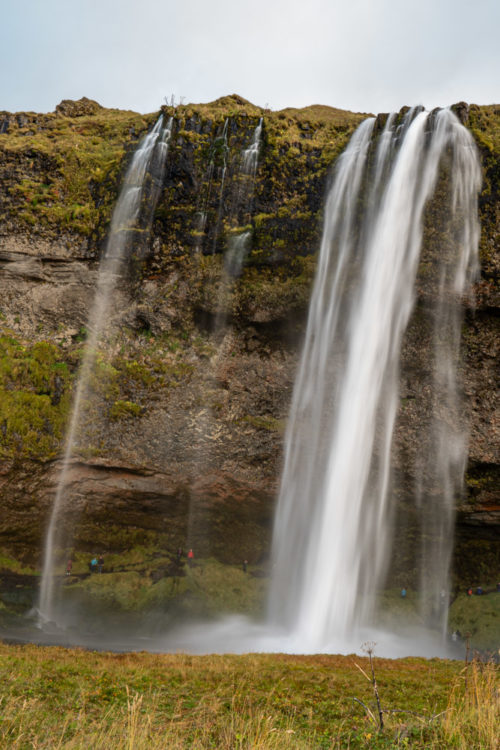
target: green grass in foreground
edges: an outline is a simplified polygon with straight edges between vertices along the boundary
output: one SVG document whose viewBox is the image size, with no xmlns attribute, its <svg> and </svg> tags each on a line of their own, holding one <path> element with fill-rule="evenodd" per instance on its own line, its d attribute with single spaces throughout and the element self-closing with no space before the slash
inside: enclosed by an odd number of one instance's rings
<svg viewBox="0 0 500 750">
<path fill-rule="evenodd" d="M 0 644 L 0 748 L 120 748 L 137 749 L 216 748 L 220 750 L 238 748 L 444 748 L 497 748 L 495 731 L 499 716 L 499 675 L 492 665 L 469 664 L 441 660 L 409 659 L 399 660 L 373 659 L 386 727 L 379 733 L 367 658 L 353 656 L 226 655 L 222 656 L 155 655 L 146 653 L 115 654 Z"/>
</svg>

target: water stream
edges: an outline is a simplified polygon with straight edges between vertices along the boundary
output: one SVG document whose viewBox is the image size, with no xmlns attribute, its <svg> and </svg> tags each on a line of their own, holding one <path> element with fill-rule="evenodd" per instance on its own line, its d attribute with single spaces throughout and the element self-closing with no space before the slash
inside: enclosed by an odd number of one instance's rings
<svg viewBox="0 0 500 750">
<path fill-rule="evenodd" d="M 216 140 L 217 146 L 222 152 L 223 161 L 218 206 L 217 216 L 214 235 L 213 248 L 213 253 L 215 253 L 222 219 L 224 196 L 224 189 L 227 170 L 228 146 L 227 135 L 229 120 L 230 119 L 226 118 L 220 138 Z"/>
<path fill-rule="evenodd" d="M 124 270 L 134 237 L 134 231 L 141 217 L 143 199 L 147 196 L 149 204 L 145 208 L 151 222 L 153 211 L 151 205 L 158 197 L 158 189 L 164 170 L 172 128 L 172 119 L 163 127 L 163 116 L 160 116 L 153 129 L 143 139 L 136 150 L 126 173 L 122 189 L 113 212 L 107 245 L 100 264 L 94 300 L 88 317 L 87 328 L 88 333 L 73 401 L 69 427 L 66 435 L 64 455 L 45 540 L 43 566 L 38 610 L 40 623 L 57 620 L 58 593 L 55 583 L 56 553 L 61 546 L 71 544 L 71 539 L 63 539 L 61 524 L 62 517 L 67 510 L 69 470 L 75 449 L 81 424 L 82 408 L 87 397 L 88 386 L 95 363 L 98 345 L 105 330 L 109 328 L 109 312 L 114 290 Z M 145 197 L 144 192 L 148 174 L 153 181 L 153 189 Z"/>
<path fill-rule="evenodd" d="M 399 403 L 398 380 L 402 341 L 415 300 L 415 282 L 421 250 L 424 211 L 445 165 L 449 173 L 451 195 L 447 231 L 453 233 L 452 251 L 438 269 L 437 301 L 434 306 L 434 383 L 440 398 L 439 412 L 428 424 L 429 437 L 423 450 L 426 478 L 420 485 L 420 505 L 424 513 L 423 528 L 440 527 L 424 556 L 428 570 L 422 574 L 422 596 L 433 613 L 433 624 L 445 629 L 446 607 L 439 607 L 439 595 L 447 591 L 455 496 L 462 482 L 466 448 L 462 428 L 454 422 L 460 410 L 455 372 L 459 346 L 459 299 L 467 290 L 477 268 L 477 196 L 482 179 L 473 139 L 449 109 L 432 114 L 412 109 L 397 129 L 389 116 L 383 133 L 374 139 L 374 118 L 362 122 L 337 164 L 326 204 L 323 233 L 304 346 L 298 369 L 286 438 L 285 459 L 275 523 L 273 547 L 273 576 L 270 595 L 270 622 L 281 624 L 308 649 L 321 650 L 333 639 L 344 638 L 373 620 L 375 595 L 384 581 L 392 543 L 394 497 L 391 484 L 394 428 Z M 443 326 L 450 332 L 442 346 Z"/>
</svg>

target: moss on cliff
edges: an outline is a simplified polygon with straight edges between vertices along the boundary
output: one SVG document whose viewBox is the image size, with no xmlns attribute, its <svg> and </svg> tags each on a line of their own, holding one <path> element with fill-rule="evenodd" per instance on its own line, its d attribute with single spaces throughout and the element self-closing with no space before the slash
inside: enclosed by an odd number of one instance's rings
<svg viewBox="0 0 500 750">
<path fill-rule="evenodd" d="M 95 114 L 79 117 L 66 117 L 59 114 L 42 115 L 31 113 L 20 115 L 0 113 L 0 118 L 5 125 L 0 135 L 0 171 L 7 190 L 0 202 L 0 221 L 15 225 L 18 230 L 36 227 L 38 231 L 70 231 L 87 236 L 96 230 L 99 224 L 108 221 L 115 201 L 119 180 L 126 154 L 152 121 L 152 116 L 144 116 L 134 113 L 100 108 Z"/>
<path fill-rule="evenodd" d="M 469 596 L 465 593 L 460 593 L 450 606 L 449 617 L 449 631 L 459 630 L 463 639 L 469 632 L 474 648 L 496 652 L 500 637 L 500 594 L 494 591 L 480 596 L 475 595 Z"/>
<path fill-rule="evenodd" d="M 480 242 L 480 249 L 483 278 L 494 281 L 496 289 L 489 292 L 491 297 L 494 290 L 498 296 L 500 289 L 498 251 L 500 241 L 500 105 L 483 106 L 471 105 L 469 109 L 468 125 L 479 147 L 483 164 L 484 183 L 479 203 L 482 228 Z"/>
<path fill-rule="evenodd" d="M 54 344 L 46 342 L 22 343 L 12 336 L 4 333 L 0 338 L 0 455 L 4 457 L 27 457 L 45 459 L 57 455 L 65 428 L 69 407 L 71 375 L 63 354 Z"/>
</svg>

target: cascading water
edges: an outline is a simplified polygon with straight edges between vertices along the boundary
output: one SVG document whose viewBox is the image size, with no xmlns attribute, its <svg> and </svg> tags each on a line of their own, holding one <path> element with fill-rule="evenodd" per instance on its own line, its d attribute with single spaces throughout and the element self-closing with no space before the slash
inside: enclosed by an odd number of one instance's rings
<svg viewBox="0 0 500 750">
<path fill-rule="evenodd" d="M 261 117 L 252 135 L 252 140 L 249 147 L 243 150 L 239 175 L 240 181 L 240 188 L 237 193 L 237 201 L 232 213 L 236 214 L 240 211 L 246 215 L 251 211 L 251 207 L 259 158 L 263 121 Z M 248 230 L 230 238 L 224 261 L 224 268 L 226 277 L 225 286 L 233 280 L 241 275 L 248 251 L 248 245 L 251 234 Z"/>
<path fill-rule="evenodd" d="M 214 237 L 213 252 L 215 253 L 216 246 L 221 224 L 223 206 L 224 188 L 227 169 L 227 158 L 228 152 L 227 133 L 229 120 L 226 118 L 223 129 L 222 135 L 220 140 L 221 144 L 223 159 L 223 163 L 221 177 L 221 183 L 219 197 L 219 201 L 216 225 L 215 230 Z"/>
<path fill-rule="evenodd" d="M 105 331 L 109 329 L 109 315 L 112 296 L 128 257 L 134 230 L 141 218 L 141 213 L 146 213 L 146 222 L 150 223 L 159 192 L 172 131 L 172 117 L 164 128 L 161 115 L 151 132 L 142 140 L 133 157 L 125 176 L 123 187 L 113 213 L 107 246 L 100 265 L 96 291 L 87 326 L 89 334 L 87 339 L 72 407 L 71 419 L 66 436 L 64 456 L 45 541 L 43 566 L 38 610 L 40 623 L 57 620 L 57 607 L 55 584 L 55 552 L 63 541 L 59 524 L 67 502 L 68 474 L 71 460 L 75 452 L 81 420 L 83 403 L 87 397 L 88 384 L 95 362 L 99 342 Z M 148 174 L 154 183 L 146 196 L 145 190 Z M 146 197 L 148 204 L 143 212 L 143 201 Z"/>
<path fill-rule="evenodd" d="M 391 542 L 392 518 L 391 467 L 394 427 L 397 414 L 399 362 L 402 341 L 415 300 L 415 284 L 422 239 L 424 210 L 444 169 L 448 172 L 451 198 L 447 231 L 453 235 L 449 256 L 440 264 L 434 309 L 435 343 L 434 380 L 440 411 L 428 426 L 428 438 L 421 463 L 426 463 L 425 480 L 420 483 L 420 506 L 436 505 L 423 524 L 437 524 L 427 555 L 424 598 L 435 601 L 447 586 L 455 493 L 461 482 L 464 460 L 463 428 L 454 422 L 459 410 L 455 371 L 460 329 L 457 299 L 467 291 L 477 267 L 477 196 L 482 178 L 473 139 L 449 109 L 430 114 L 411 110 L 399 128 L 391 115 L 377 141 L 374 137 L 375 119 L 363 121 L 338 162 L 326 205 L 323 235 L 303 351 L 298 370 L 286 438 L 285 459 L 273 539 L 273 578 L 270 594 L 270 621 L 285 626 L 305 650 L 321 650 L 335 639 L 345 638 L 373 619 L 374 595 L 384 579 Z M 442 627 L 446 614 L 434 605 L 432 609 Z"/>
<path fill-rule="evenodd" d="M 250 232 L 246 231 L 231 239 L 229 246 L 224 259 L 224 264 L 225 272 L 230 279 L 236 279 L 241 275 L 248 250 L 248 243 L 250 236 Z"/>
<path fill-rule="evenodd" d="M 242 180 L 240 184 L 240 189 L 237 196 L 239 204 L 244 208 L 250 205 L 254 189 L 259 157 L 261 142 L 263 122 L 263 118 L 260 118 L 252 136 L 252 140 L 248 148 L 243 151 L 240 170 L 240 176 Z"/>
<path fill-rule="evenodd" d="M 229 237 L 227 250 L 224 257 L 223 271 L 218 292 L 218 312 L 215 323 L 216 330 L 222 330 L 226 323 L 231 294 L 235 280 L 241 275 L 248 252 L 251 232 L 248 230 Z M 263 122 L 261 117 L 252 135 L 252 140 L 249 147 L 243 150 L 238 177 L 239 183 L 231 213 L 228 218 L 229 222 L 234 221 L 238 215 L 247 217 L 250 213 L 256 178 Z"/>
<path fill-rule="evenodd" d="M 254 178 L 256 174 L 258 163 L 263 122 L 263 118 L 261 117 L 256 128 L 255 128 L 251 144 L 243 153 L 242 164 L 242 172 Z"/>
</svg>

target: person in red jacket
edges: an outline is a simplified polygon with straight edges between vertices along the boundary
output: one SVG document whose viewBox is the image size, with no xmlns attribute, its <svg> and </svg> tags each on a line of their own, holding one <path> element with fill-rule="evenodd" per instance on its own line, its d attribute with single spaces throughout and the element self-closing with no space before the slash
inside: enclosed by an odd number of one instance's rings
<svg viewBox="0 0 500 750">
<path fill-rule="evenodd" d="M 190 548 L 187 556 L 188 562 L 189 567 L 192 567 L 193 563 L 194 555 L 192 548 L 191 550 Z"/>
</svg>

